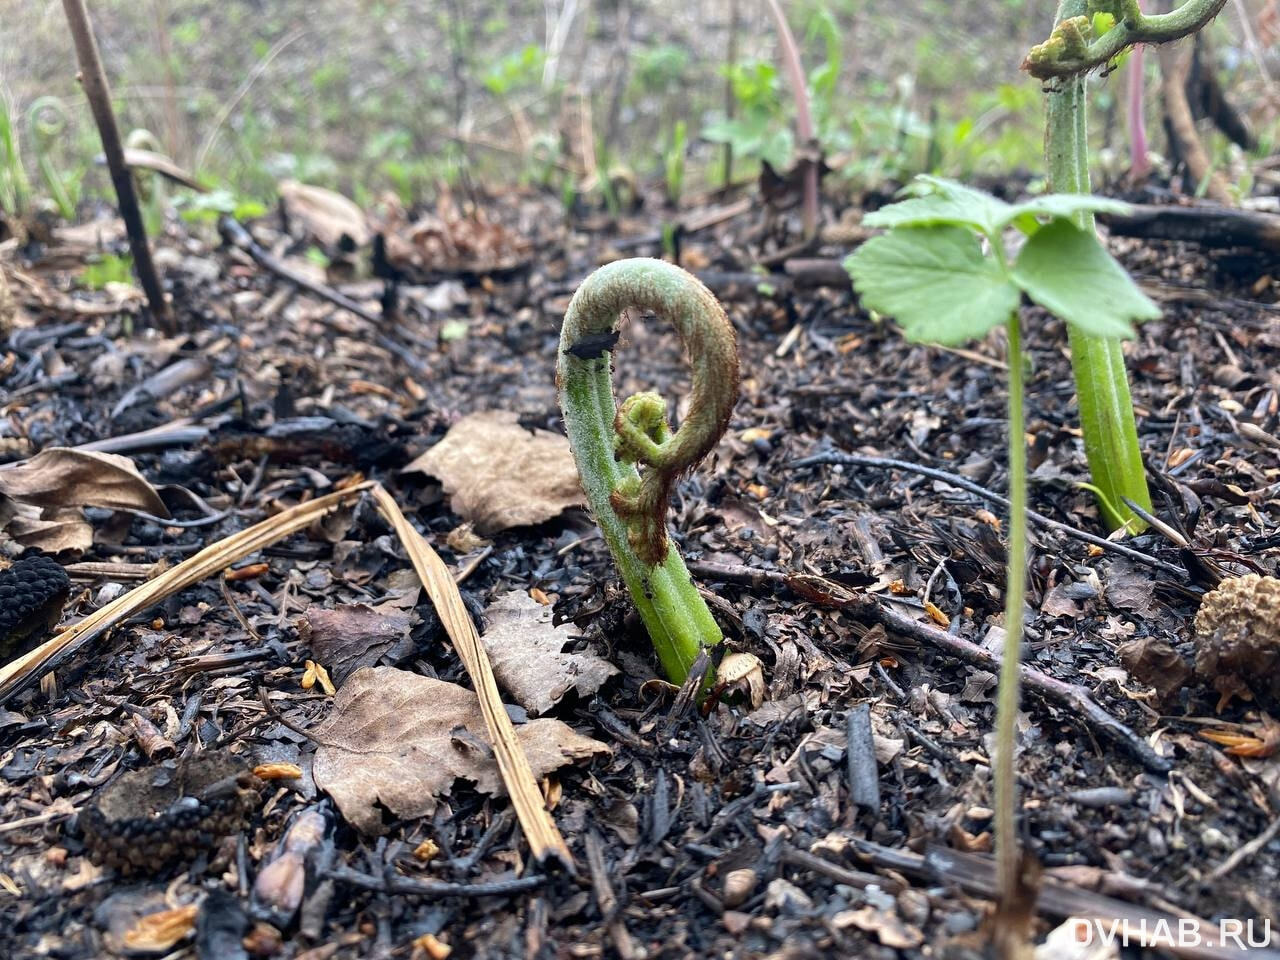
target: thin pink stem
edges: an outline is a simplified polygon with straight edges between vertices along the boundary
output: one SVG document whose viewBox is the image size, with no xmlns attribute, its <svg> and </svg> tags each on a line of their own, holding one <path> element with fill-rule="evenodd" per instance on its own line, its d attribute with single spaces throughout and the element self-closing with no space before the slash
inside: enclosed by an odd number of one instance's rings
<svg viewBox="0 0 1280 960">
<path fill-rule="evenodd" d="M 809 148 L 815 140 L 815 136 L 805 76 L 800 59 L 798 46 L 790 29 L 779 0 L 768 0 L 769 7 L 775 21 L 780 43 L 784 68 L 787 73 L 796 106 L 796 126 L 799 143 L 806 166 L 803 183 L 803 205 L 802 210 L 805 236 L 808 240 L 816 234 L 818 215 L 818 172 L 816 160 L 809 156 Z"/>
<path fill-rule="evenodd" d="M 1131 149 L 1131 174 L 1136 180 L 1144 177 L 1150 169 L 1145 119 L 1145 88 L 1144 49 L 1143 45 L 1136 45 L 1131 52 L 1128 68 L 1128 124 Z"/>
</svg>

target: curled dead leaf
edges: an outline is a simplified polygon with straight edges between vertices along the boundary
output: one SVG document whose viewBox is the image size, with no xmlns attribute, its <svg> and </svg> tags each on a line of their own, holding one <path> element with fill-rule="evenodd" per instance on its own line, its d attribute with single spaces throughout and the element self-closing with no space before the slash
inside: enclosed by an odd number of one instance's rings
<svg viewBox="0 0 1280 960">
<path fill-rule="evenodd" d="M 409 638 L 412 621 L 410 612 L 386 606 L 375 608 L 365 604 L 343 604 L 330 609 L 315 607 L 307 609 L 295 624 L 301 638 L 319 662 L 331 664 L 333 677 L 339 683 L 361 666 L 372 666 L 385 656 L 393 663 L 409 655 L 413 648 Z"/>
<path fill-rule="evenodd" d="M 762 661 L 754 654 L 742 652 L 735 652 L 726 655 L 717 669 L 716 676 L 717 686 L 727 690 L 745 689 L 748 694 L 751 709 L 757 709 L 763 704 L 766 689 Z"/>
<path fill-rule="evenodd" d="M 369 242 L 371 231 L 364 213 L 353 201 L 334 191 L 286 179 L 279 184 L 279 193 L 290 218 L 299 224 L 307 234 L 329 249 L 353 249 Z"/>
<path fill-rule="evenodd" d="M 48 448 L 26 463 L 0 472 L 0 493 L 16 501 L 46 509 L 89 506 L 118 510 L 135 510 L 168 519 L 169 513 L 157 491 L 138 473 L 130 458 L 114 454 L 68 448 Z"/>
</svg>

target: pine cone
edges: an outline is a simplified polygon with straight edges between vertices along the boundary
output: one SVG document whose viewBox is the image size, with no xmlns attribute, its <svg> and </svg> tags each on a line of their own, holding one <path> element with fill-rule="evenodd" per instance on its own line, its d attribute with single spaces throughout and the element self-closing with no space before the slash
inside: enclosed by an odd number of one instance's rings
<svg viewBox="0 0 1280 960">
<path fill-rule="evenodd" d="M 0 662 L 7 662 L 29 651 L 57 621 L 70 590 L 70 580 L 61 566 L 51 558 L 43 555 L 31 555 L 18 560 L 9 568 L 0 572 Z"/>
<path fill-rule="evenodd" d="M 1195 620 L 1197 636 L 1196 674 L 1220 693 L 1219 709 L 1225 707 L 1234 695 L 1249 699 L 1251 695 L 1280 704 L 1280 578 L 1250 574 L 1225 580 L 1215 589 L 1204 596 Z"/>
</svg>

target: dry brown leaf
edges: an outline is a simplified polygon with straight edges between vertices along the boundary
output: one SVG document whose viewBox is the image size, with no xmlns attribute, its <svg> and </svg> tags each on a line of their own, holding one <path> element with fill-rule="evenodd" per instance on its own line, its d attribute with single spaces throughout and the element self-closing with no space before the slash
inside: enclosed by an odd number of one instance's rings
<svg viewBox="0 0 1280 960">
<path fill-rule="evenodd" d="M 463 687 L 387 666 L 357 670 L 337 693 L 331 715 L 312 731 L 320 745 L 314 758 L 314 781 L 334 798 L 345 818 L 364 833 L 382 832 L 381 806 L 402 819 L 428 816 L 436 809 L 436 797 L 447 792 L 457 778 L 469 780 L 483 793 L 498 795 L 505 792 L 476 695 Z M 537 778 L 573 761 L 609 751 L 607 745 L 580 735 L 559 720 L 543 718 L 517 727 L 517 739 Z"/>
<path fill-rule="evenodd" d="M 567 439 L 551 432 L 520 427 L 517 414 L 509 411 L 487 411 L 466 416 L 451 428 L 444 439 L 409 464 L 404 472 L 423 472 L 439 478 L 451 498 L 452 510 L 486 536 L 511 527 L 541 523 L 554 517 L 569 507 L 585 505 L 585 499 Z"/>
<path fill-rule="evenodd" d="M 383 612 L 364 604 L 344 604 L 331 609 L 311 607 L 296 622 L 300 638 L 308 644 L 316 659 L 329 666 L 334 680 L 340 684 L 359 667 L 374 665 L 386 655 L 394 662 L 409 655 L 414 647 L 409 639 L 411 616 L 403 612 Z"/>
<path fill-rule="evenodd" d="M 51 518 L 41 518 L 37 509 L 28 514 L 19 504 L 19 511 L 6 523 L 0 522 L 0 530 L 19 544 L 50 554 L 67 552 L 79 555 L 85 553 L 93 544 L 93 528 L 78 511 L 54 510 Z"/>
<path fill-rule="evenodd" d="M 532 716 L 544 713 L 573 689 L 582 697 L 594 693 L 619 670 L 606 660 L 590 654 L 562 653 L 563 646 L 574 638 L 576 632 L 568 625 L 552 626 L 552 611 L 521 591 L 512 591 L 497 598 L 484 612 L 488 627 L 482 638 L 498 681 Z"/>
<path fill-rule="evenodd" d="M 1125 641 L 1118 646 L 1116 656 L 1131 676 L 1140 682 L 1155 688 L 1157 696 L 1162 699 L 1170 698 L 1183 688 L 1193 676 L 1192 666 L 1182 658 L 1170 643 L 1157 637 L 1145 636 Z"/>
<path fill-rule="evenodd" d="M 491 664 L 450 569 L 417 529 L 410 524 L 394 499 L 381 485 L 374 484 L 370 492 L 380 514 L 389 522 L 406 551 L 418 578 L 463 664 L 478 696 L 478 704 L 493 746 L 495 760 L 534 858 L 540 865 L 554 860 L 571 873 L 575 870 L 572 854 L 551 817 L 547 802 L 501 697 Z"/>
<path fill-rule="evenodd" d="M 330 249 L 344 247 L 344 236 L 347 248 L 361 247 L 370 240 L 371 233 L 365 214 L 354 202 L 342 195 L 327 189 L 287 180 L 279 183 L 279 191 L 289 216 L 324 246 Z"/>
<path fill-rule="evenodd" d="M 17 501 L 45 508 L 92 506 L 109 509 L 142 511 L 165 519 L 170 515 L 156 490 L 138 472 L 129 458 L 114 454 L 68 448 L 51 448 L 43 451 L 24 464 L 0 472 L 0 493 Z"/>
</svg>

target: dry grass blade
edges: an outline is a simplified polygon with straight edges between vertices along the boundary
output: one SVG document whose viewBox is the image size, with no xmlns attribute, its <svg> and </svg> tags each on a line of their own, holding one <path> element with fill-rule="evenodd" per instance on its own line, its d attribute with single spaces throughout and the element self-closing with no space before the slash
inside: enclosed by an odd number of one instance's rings
<svg viewBox="0 0 1280 960">
<path fill-rule="evenodd" d="M 449 569 L 430 545 L 406 519 L 392 496 L 379 485 L 374 485 L 372 493 L 379 510 L 392 526 L 405 548 L 428 596 L 460 656 L 474 686 L 493 745 L 500 772 L 532 851 L 539 862 L 556 858 L 570 871 L 574 871 L 574 862 L 565 842 L 547 811 L 544 800 L 502 702 L 490 663 Z"/>
<path fill-rule="evenodd" d="M 55 660 L 125 619 L 190 586 L 218 573 L 232 563 L 307 527 L 333 509 L 352 501 L 373 485 L 366 482 L 301 504 L 213 544 L 179 564 L 121 596 L 23 656 L 0 668 L 0 704 L 17 693 L 50 667 Z"/>
</svg>

